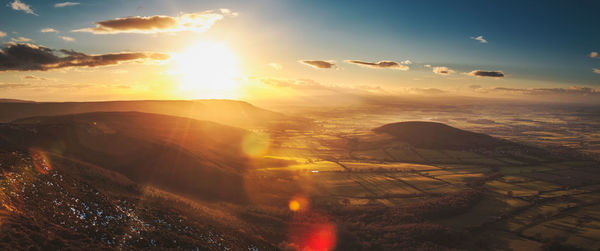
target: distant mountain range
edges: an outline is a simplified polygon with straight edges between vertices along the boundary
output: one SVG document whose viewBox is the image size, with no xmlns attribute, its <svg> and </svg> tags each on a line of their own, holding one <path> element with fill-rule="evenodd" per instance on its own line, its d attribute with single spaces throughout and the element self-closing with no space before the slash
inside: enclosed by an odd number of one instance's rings
<svg viewBox="0 0 600 251">
<path fill-rule="evenodd" d="M 132 111 L 170 115 L 210 121 L 243 128 L 275 128 L 280 127 L 295 128 L 309 124 L 308 120 L 262 109 L 243 101 L 225 100 L 170 100 L 161 101 L 157 100 L 145 101 L 114 101 L 92 102 L 34 102 L 15 100 L 0 100 L 0 122 L 8 122 L 19 119 L 36 116 L 48 116 L 95 112 L 125 112 Z"/>
</svg>

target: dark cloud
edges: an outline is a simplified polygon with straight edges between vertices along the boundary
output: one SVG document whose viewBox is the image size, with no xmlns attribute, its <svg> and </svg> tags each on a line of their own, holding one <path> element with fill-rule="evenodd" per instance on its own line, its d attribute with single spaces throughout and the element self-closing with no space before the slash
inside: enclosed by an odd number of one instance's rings
<svg viewBox="0 0 600 251">
<path fill-rule="evenodd" d="M 369 62 L 357 60 L 346 60 L 345 62 L 365 67 L 382 69 L 383 68 L 396 69 L 405 71 L 409 69 L 409 67 L 400 63 L 393 61 L 380 61 L 375 63 L 373 62 Z"/>
<path fill-rule="evenodd" d="M 203 32 L 209 28 L 218 21 L 222 19 L 226 16 L 235 16 L 238 14 L 227 9 L 221 9 L 217 11 L 207 11 L 203 12 L 182 14 L 176 17 L 160 15 L 150 16 L 137 16 L 118 18 L 96 22 L 96 27 L 73 30 L 75 32 L 88 32 L 96 34 L 136 33 L 149 33 L 172 32 L 188 31 Z"/>
<path fill-rule="evenodd" d="M 314 60 L 300 60 L 299 62 L 306 65 L 316 68 L 321 69 L 329 69 L 336 68 L 336 66 L 334 62 L 332 61 Z"/>
<path fill-rule="evenodd" d="M 15 43 L 8 43 L 6 47 L 0 50 L 0 71 L 33 71 L 37 70 L 41 71 L 71 67 L 93 67 L 118 64 L 124 62 L 138 60 L 155 60 L 159 61 L 168 59 L 170 55 L 162 53 L 128 52 L 94 55 L 90 55 L 72 50 L 54 50 L 46 47 L 23 43 L 19 44 Z"/>
<path fill-rule="evenodd" d="M 470 74 L 468 75 L 483 77 L 504 77 L 504 73 L 501 71 L 487 71 L 479 70 L 475 70 L 467 74 Z"/>
</svg>

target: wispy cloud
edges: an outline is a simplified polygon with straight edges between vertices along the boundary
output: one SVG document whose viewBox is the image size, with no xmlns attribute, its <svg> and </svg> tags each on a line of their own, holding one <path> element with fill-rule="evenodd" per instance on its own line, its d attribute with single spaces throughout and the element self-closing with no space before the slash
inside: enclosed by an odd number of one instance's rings
<svg viewBox="0 0 600 251">
<path fill-rule="evenodd" d="M 408 65 L 412 64 L 412 61 L 408 60 L 405 60 L 400 62 L 402 64 Z"/>
<path fill-rule="evenodd" d="M 599 53 L 595 51 L 591 51 L 593 52 L 590 52 L 589 57 L 592 58 L 597 58 L 599 57 Z"/>
<path fill-rule="evenodd" d="M 30 86 L 28 84 L 24 84 L 10 83 L 1 83 L 0 81 L 0 90 L 5 90 L 24 87 Z"/>
<path fill-rule="evenodd" d="M 159 15 L 142 17 L 138 16 L 119 18 L 96 22 L 96 27 L 72 30 L 75 32 L 88 32 L 96 34 L 138 33 L 149 34 L 168 32 L 180 32 L 184 31 L 203 32 L 208 29 L 218 21 L 223 19 L 226 16 L 234 16 L 238 14 L 227 9 L 221 9 L 216 11 L 210 11 L 182 14 L 176 17 Z"/>
<path fill-rule="evenodd" d="M 26 13 L 38 16 L 31 8 L 30 6 L 24 3 L 19 0 L 14 0 L 13 2 L 8 5 L 14 10 L 21 11 L 22 11 Z"/>
<path fill-rule="evenodd" d="M 7 34 L 4 32 L 0 31 L 0 38 L 2 38 L 6 36 Z"/>
<path fill-rule="evenodd" d="M 426 68 L 430 68 L 433 67 L 429 64 L 425 64 L 424 67 Z"/>
<path fill-rule="evenodd" d="M 56 8 L 59 8 L 71 6 L 75 6 L 81 4 L 77 2 L 63 2 L 61 3 L 57 3 L 53 6 Z"/>
<path fill-rule="evenodd" d="M 334 69 L 337 67 L 334 61 L 314 60 L 300 60 L 299 62 L 306 65 L 310 66 L 314 68 L 321 69 Z"/>
<path fill-rule="evenodd" d="M 72 67 L 94 67 L 118 64 L 124 62 L 131 62 L 160 61 L 167 60 L 170 56 L 164 53 L 144 52 L 124 52 L 105 54 L 91 55 L 71 50 L 54 50 L 46 47 L 23 43 L 19 44 L 11 42 L 6 47 L 0 50 L 0 71 L 44 71 L 48 70 Z"/>
<path fill-rule="evenodd" d="M 32 39 L 24 37 L 19 37 L 15 38 L 11 38 L 11 41 L 14 42 L 31 42 L 32 40 Z"/>
<path fill-rule="evenodd" d="M 409 67 L 400 63 L 393 61 L 385 61 L 373 62 L 369 62 L 358 60 L 346 60 L 345 62 L 358 65 L 364 67 L 379 69 L 393 69 L 402 70 L 404 71 L 409 70 Z"/>
<path fill-rule="evenodd" d="M 266 64 L 270 67 L 276 70 L 281 70 L 283 68 L 281 64 L 272 62 L 273 63 Z"/>
<path fill-rule="evenodd" d="M 42 77 L 35 76 L 33 75 L 25 75 L 27 76 L 22 76 L 21 79 L 24 80 L 43 81 L 48 81 L 49 79 Z"/>
<path fill-rule="evenodd" d="M 469 75 L 481 77 L 504 77 L 504 73 L 501 71 L 487 71 L 479 70 L 475 70 L 468 73 L 467 74 Z"/>
<path fill-rule="evenodd" d="M 594 68 L 593 71 L 594 73 L 599 74 L 600 74 L 600 69 L 598 69 Z"/>
<path fill-rule="evenodd" d="M 76 41 L 75 40 L 74 38 L 66 36 L 60 36 L 58 37 L 65 41 L 72 42 Z"/>
<path fill-rule="evenodd" d="M 52 28 L 44 28 L 40 30 L 40 32 L 45 33 L 55 32 L 57 33 L 58 31 Z"/>
<path fill-rule="evenodd" d="M 517 88 L 497 87 L 492 89 L 492 91 L 509 92 L 518 93 L 528 95 L 566 95 L 564 94 L 573 95 L 587 96 L 592 95 L 600 95 L 600 89 L 596 88 L 584 87 L 570 86 L 572 87 L 564 88 Z"/>
<path fill-rule="evenodd" d="M 447 67 L 443 66 L 438 66 L 440 67 L 433 67 L 432 71 L 436 74 L 443 75 L 447 75 L 455 73 L 455 71 Z"/>
<path fill-rule="evenodd" d="M 474 37 L 470 37 L 471 39 L 476 40 L 482 43 L 488 43 L 488 41 L 487 40 L 482 37 L 484 36 L 479 35 L 481 36 Z"/>
</svg>

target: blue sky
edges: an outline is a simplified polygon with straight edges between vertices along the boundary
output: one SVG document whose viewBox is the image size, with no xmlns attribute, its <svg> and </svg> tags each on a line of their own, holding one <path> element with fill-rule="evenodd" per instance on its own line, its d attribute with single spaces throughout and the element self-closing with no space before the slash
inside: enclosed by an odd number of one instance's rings
<svg viewBox="0 0 600 251">
<path fill-rule="evenodd" d="M 76 1 L 78 5 L 57 8 L 53 5 L 64 1 L 44 1 L 22 0 L 36 15 L 13 9 L 11 5 L 15 0 L 5 1 L 0 11 L 0 31 L 7 33 L 0 41 L 5 43 L 19 37 L 31 38 L 31 43 L 57 49 L 70 49 L 91 54 L 133 51 L 174 52 L 198 39 L 223 40 L 241 56 L 246 76 L 297 79 L 308 78 L 329 84 L 344 85 L 374 84 L 382 86 L 436 88 L 472 85 L 474 80 L 460 81 L 465 74 L 474 70 L 502 71 L 506 77 L 496 82 L 483 81 L 483 85 L 506 86 L 522 88 L 584 86 L 596 88 L 600 85 L 600 75 L 592 70 L 600 68 L 600 58 L 591 58 L 590 53 L 600 51 L 599 17 L 600 2 L 596 1 L 307 1 L 182 1 L 131 1 L 117 0 L 95 1 Z M 202 33 L 180 32 L 173 34 L 94 34 L 72 30 L 93 27 L 95 22 L 130 16 L 178 15 L 182 13 L 194 13 L 225 8 L 240 14 L 235 17 L 223 19 Z M 412 63 L 409 71 L 374 70 L 343 63 L 353 59 L 376 63 L 385 60 L 397 62 L 409 59 Z M 298 63 L 299 60 L 333 60 L 339 67 L 335 70 L 316 70 Z M 455 81 L 447 81 L 439 76 L 432 76 L 432 70 L 424 65 L 443 66 L 453 70 Z M 270 72 L 263 66 L 273 61 L 284 66 L 284 71 Z M 14 73 L 0 73 L 0 81 L 7 82 Z M 55 28 L 59 33 L 41 33 L 41 28 Z M 432 78 L 428 85 L 415 80 Z M 75 41 L 65 41 L 58 36 L 72 37 Z M 488 43 L 472 39 L 481 35 Z"/>
</svg>

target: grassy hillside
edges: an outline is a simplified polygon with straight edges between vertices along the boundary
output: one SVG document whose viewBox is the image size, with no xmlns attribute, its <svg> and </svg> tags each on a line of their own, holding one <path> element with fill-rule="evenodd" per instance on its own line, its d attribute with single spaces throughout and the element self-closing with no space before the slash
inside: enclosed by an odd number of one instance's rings
<svg viewBox="0 0 600 251">
<path fill-rule="evenodd" d="M 18 120 L 10 124 L 6 124 L 0 128 L 0 140 L 3 146 L 11 146 L 21 149 L 40 149 L 56 155 L 93 164 L 116 171 L 139 183 L 146 183 L 158 186 L 168 190 L 204 199 L 225 199 L 235 201 L 244 201 L 244 193 L 241 186 L 241 176 L 247 166 L 247 159 L 241 150 L 241 144 L 247 132 L 241 129 L 220 125 L 216 123 L 163 115 L 133 112 L 93 113 L 47 117 L 40 117 Z"/>
</svg>

